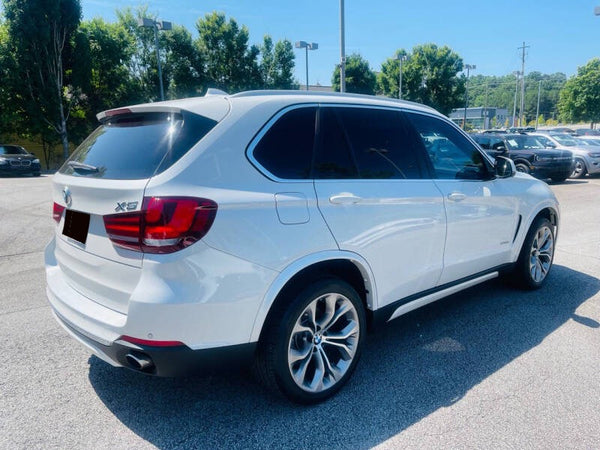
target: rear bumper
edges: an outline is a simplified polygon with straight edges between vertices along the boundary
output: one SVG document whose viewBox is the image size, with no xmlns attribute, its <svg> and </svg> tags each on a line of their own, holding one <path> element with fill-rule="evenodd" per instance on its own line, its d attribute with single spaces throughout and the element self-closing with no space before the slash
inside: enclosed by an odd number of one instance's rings
<svg viewBox="0 0 600 450">
<path fill-rule="evenodd" d="M 70 334 L 87 347 L 98 357 L 114 366 L 126 368 L 147 374 L 162 377 L 174 377 L 194 374 L 205 373 L 246 366 L 252 362 L 258 343 L 251 343 L 207 349 L 194 350 L 185 345 L 170 347 L 156 347 L 134 344 L 121 340 L 117 340 L 109 345 L 105 345 L 95 341 L 58 314 L 54 312 L 56 319 Z M 146 369 L 142 369 L 129 359 L 128 355 L 147 358 L 152 362 Z"/>
<path fill-rule="evenodd" d="M 200 242 L 189 248 L 197 247 L 185 258 L 181 252 L 177 259 L 158 261 L 146 260 L 139 281 L 130 295 L 126 311 L 116 311 L 89 298 L 77 290 L 55 258 L 55 240 L 46 247 L 47 297 L 58 322 L 74 337 L 100 358 L 114 366 L 134 367 L 126 357 L 131 351 L 145 354 L 152 359 L 154 368 L 147 372 L 159 376 L 173 376 L 221 366 L 244 364 L 252 357 L 257 342 L 251 342 L 251 332 L 266 290 L 277 273 L 215 250 Z M 178 347 L 158 347 L 133 344 L 122 340 L 122 335 L 153 341 L 177 341 L 184 344 Z"/>
</svg>

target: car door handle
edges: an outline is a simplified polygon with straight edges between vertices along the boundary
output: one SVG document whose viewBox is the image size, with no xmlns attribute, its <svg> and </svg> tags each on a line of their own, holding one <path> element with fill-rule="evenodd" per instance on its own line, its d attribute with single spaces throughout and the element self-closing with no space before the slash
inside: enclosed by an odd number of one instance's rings
<svg viewBox="0 0 600 450">
<path fill-rule="evenodd" d="M 448 199 L 452 201 L 456 201 L 456 202 L 464 200 L 466 197 L 466 195 L 462 193 L 458 192 L 453 192 L 448 195 Z"/>
<path fill-rule="evenodd" d="M 332 195 L 329 199 L 331 203 L 336 204 L 354 204 L 359 202 L 363 199 L 350 193 L 339 193 L 341 194 Z"/>
</svg>

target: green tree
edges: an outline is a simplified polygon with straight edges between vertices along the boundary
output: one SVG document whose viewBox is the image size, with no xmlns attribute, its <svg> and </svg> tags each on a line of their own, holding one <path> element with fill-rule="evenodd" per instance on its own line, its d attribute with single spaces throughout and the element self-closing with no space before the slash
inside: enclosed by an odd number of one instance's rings
<svg viewBox="0 0 600 450">
<path fill-rule="evenodd" d="M 352 54 L 346 58 L 346 91 L 350 93 L 367 94 L 372 96 L 375 92 L 376 84 L 376 77 L 369 65 L 368 61 L 358 54 Z M 332 78 L 333 91 L 340 92 L 340 68 L 336 65 Z"/>
<path fill-rule="evenodd" d="M 237 92 L 242 90 L 259 88 L 262 84 L 260 71 L 257 59 L 260 51 L 256 45 L 248 46 L 249 32 L 246 26 L 239 27 L 236 21 L 232 18 L 227 21 L 224 13 L 213 12 L 198 20 L 196 26 L 199 33 L 199 37 L 196 42 L 205 62 L 207 81 L 212 87 L 223 89 L 229 92 Z"/>
<path fill-rule="evenodd" d="M 194 44 L 191 33 L 184 26 L 174 25 L 172 32 L 164 33 L 165 37 L 164 51 L 166 52 L 165 65 L 165 70 L 167 93 L 167 98 L 180 98 L 198 95 L 203 88 L 205 81 L 204 66 L 201 54 Z"/>
<path fill-rule="evenodd" d="M 290 41 L 286 39 L 282 41 L 280 40 L 273 46 L 272 38 L 266 34 L 263 39 L 263 43 L 260 48 L 261 60 L 259 66 L 260 73 L 262 78 L 262 86 L 266 89 L 291 89 L 297 86 L 293 77 L 293 70 L 295 66 L 295 56 L 293 51 L 293 47 Z"/>
<path fill-rule="evenodd" d="M 447 46 L 439 47 L 434 44 L 425 44 L 414 47 L 408 59 L 404 64 L 403 71 L 403 98 L 431 106 L 442 113 L 447 115 L 455 108 L 464 104 L 465 84 L 465 76 L 457 76 L 463 69 L 463 61 L 461 57 Z"/>
<path fill-rule="evenodd" d="M 566 83 L 560 94 L 560 98 L 558 106 L 563 120 L 569 122 L 586 121 L 591 123 L 591 127 L 594 128 L 594 124 L 600 122 L 600 58 L 594 58 L 583 67 L 579 67 L 577 75 L 570 78 Z"/>
<path fill-rule="evenodd" d="M 9 52 L 14 54 L 15 70 L 14 87 L 19 94 L 15 98 L 19 108 L 24 112 L 30 129 L 42 132 L 49 128 L 59 137 L 63 148 L 63 157 L 67 159 L 69 152 L 69 144 L 67 126 L 70 111 L 77 98 L 72 85 L 67 84 L 68 68 L 64 64 L 64 57 L 68 50 L 72 36 L 79 24 L 81 15 L 81 7 L 78 0 L 3 0 L 4 9 L 8 27 L 9 39 Z"/>
<path fill-rule="evenodd" d="M 20 115 L 16 109 L 16 101 L 14 97 L 15 93 L 11 81 L 15 79 L 16 70 L 14 57 L 10 50 L 8 27 L 0 18 L 0 78 L 2 81 L 0 84 L 0 96 L 3 106 L 0 110 L 0 142 L 4 141 L 10 135 L 17 131 L 17 121 Z"/>
<path fill-rule="evenodd" d="M 469 80 L 469 106 L 506 108 L 512 116 L 515 95 L 516 79 L 514 74 L 502 76 L 490 76 L 476 75 Z M 537 105 L 538 88 L 540 85 L 540 113 L 548 117 L 556 115 L 559 93 L 567 79 L 563 73 L 545 74 L 538 72 L 532 72 L 526 75 L 525 84 L 525 116 L 528 121 L 535 120 Z M 517 96 L 517 114 L 520 114 L 520 96 L 521 90 L 519 81 Z"/>
<path fill-rule="evenodd" d="M 72 115 L 71 135 L 78 141 L 84 138 L 97 124 L 96 114 L 100 111 L 141 101 L 134 78 L 130 75 L 129 66 L 134 50 L 133 38 L 121 23 L 108 23 L 99 17 L 89 21 L 82 22 L 73 39 L 73 52 L 77 55 L 72 74 L 73 83 L 78 86 L 82 93 L 80 101 Z"/>
</svg>

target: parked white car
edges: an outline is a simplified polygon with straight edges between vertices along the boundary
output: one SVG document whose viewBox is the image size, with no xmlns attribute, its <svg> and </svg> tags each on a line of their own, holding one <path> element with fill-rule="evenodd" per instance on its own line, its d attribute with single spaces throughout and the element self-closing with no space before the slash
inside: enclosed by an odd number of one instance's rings
<svg viewBox="0 0 600 450">
<path fill-rule="evenodd" d="M 296 92 L 249 92 L 131 106 L 99 113 L 100 126 L 76 151 L 53 178 L 55 235 L 45 251 L 48 298 L 59 324 L 106 363 L 160 376 L 176 375 L 218 364 L 253 362 L 260 381 L 294 401 L 308 403 L 323 401 L 341 388 L 357 366 L 368 325 L 382 324 L 424 305 L 508 272 L 526 288 L 541 287 L 552 265 L 559 220 L 559 204 L 546 184 L 516 170 L 513 161 L 499 156 L 495 162 L 446 117 L 422 105 L 376 97 Z"/>
</svg>

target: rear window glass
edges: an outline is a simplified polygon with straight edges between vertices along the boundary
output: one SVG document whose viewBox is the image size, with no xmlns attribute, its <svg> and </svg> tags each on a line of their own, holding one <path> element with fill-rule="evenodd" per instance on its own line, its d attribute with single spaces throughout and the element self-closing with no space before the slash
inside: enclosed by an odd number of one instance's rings
<svg viewBox="0 0 600 450">
<path fill-rule="evenodd" d="M 181 113 L 152 112 L 120 115 L 110 119 L 94 131 L 76 150 L 59 171 L 68 175 L 112 179 L 144 179 L 166 170 L 185 154 L 218 123 L 213 120 L 190 113 Z"/>
</svg>

